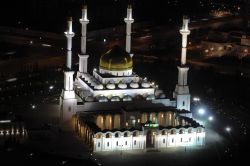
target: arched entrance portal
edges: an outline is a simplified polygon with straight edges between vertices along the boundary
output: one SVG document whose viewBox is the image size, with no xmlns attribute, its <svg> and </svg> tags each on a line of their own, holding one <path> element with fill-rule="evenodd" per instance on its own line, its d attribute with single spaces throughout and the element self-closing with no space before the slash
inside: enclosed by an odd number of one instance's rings
<svg viewBox="0 0 250 166">
<path fill-rule="evenodd" d="M 147 132 L 146 141 L 146 148 L 151 148 L 155 147 L 155 135 L 153 131 L 152 130 L 148 130 Z"/>
</svg>

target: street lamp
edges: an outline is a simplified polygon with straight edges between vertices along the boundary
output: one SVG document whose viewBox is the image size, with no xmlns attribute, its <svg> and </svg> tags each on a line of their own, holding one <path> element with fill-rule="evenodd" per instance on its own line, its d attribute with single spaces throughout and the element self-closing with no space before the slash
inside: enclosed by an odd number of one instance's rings
<svg viewBox="0 0 250 166">
<path fill-rule="evenodd" d="M 214 117 L 213 119 L 213 116 L 209 116 L 208 119 L 209 121 L 213 121 Z"/>
<path fill-rule="evenodd" d="M 231 132 L 231 128 L 230 127 L 226 127 L 225 129 L 229 134 Z"/>
<path fill-rule="evenodd" d="M 35 109 L 37 107 L 34 105 L 32 105 L 32 109 Z"/>
<path fill-rule="evenodd" d="M 198 111 L 198 112 L 200 115 L 204 115 L 205 114 L 205 110 L 202 108 L 201 107 Z"/>
</svg>

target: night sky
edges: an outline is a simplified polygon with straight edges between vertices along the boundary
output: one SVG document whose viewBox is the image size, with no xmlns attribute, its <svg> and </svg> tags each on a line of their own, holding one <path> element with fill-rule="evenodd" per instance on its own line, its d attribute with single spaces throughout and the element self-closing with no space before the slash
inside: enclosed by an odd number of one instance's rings
<svg viewBox="0 0 250 166">
<path fill-rule="evenodd" d="M 29 29 L 41 30 L 62 33 L 65 29 L 65 21 L 67 16 L 73 16 L 74 20 L 78 25 L 78 20 L 81 15 L 81 7 L 83 3 L 83 0 L 9 0 L 0 5 L 0 17 L 1 21 L 0 25 L 14 26 L 22 28 L 30 27 Z M 157 24 L 169 24 L 169 19 L 171 19 L 173 24 L 178 23 L 179 18 L 183 15 L 188 15 L 193 18 L 206 16 L 211 8 L 210 2 L 214 2 L 215 6 L 222 3 L 229 4 L 236 3 L 241 3 L 241 1 L 225 0 L 194 0 L 190 1 L 172 0 L 134 0 L 130 2 L 133 4 L 133 15 L 136 21 L 152 21 Z M 124 23 L 123 20 L 126 14 L 126 7 L 128 3 L 128 0 L 87 0 L 89 18 L 91 22 L 88 26 L 89 29 L 98 29 L 108 27 L 115 25 L 120 25 Z"/>
</svg>

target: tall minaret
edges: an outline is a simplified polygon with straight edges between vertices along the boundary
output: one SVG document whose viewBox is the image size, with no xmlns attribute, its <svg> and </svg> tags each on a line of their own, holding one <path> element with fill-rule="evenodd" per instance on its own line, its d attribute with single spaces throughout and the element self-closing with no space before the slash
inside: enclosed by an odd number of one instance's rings
<svg viewBox="0 0 250 166">
<path fill-rule="evenodd" d="M 128 17 L 124 18 L 124 20 L 126 24 L 126 52 L 130 53 L 131 57 L 132 56 L 131 51 L 131 25 L 134 21 L 134 19 L 132 17 L 132 6 L 133 5 L 129 4 L 127 10 L 127 16 Z"/>
<path fill-rule="evenodd" d="M 177 105 L 177 109 L 183 110 L 182 109 L 190 111 L 190 97 L 189 88 L 187 84 L 187 79 L 189 67 L 186 66 L 186 60 L 187 42 L 187 37 L 190 33 L 190 31 L 188 28 L 189 19 L 187 17 L 183 17 L 183 25 L 181 29 L 180 28 L 180 33 L 182 36 L 182 43 L 181 60 L 181 64 L 182 65 L 178 66 L 178 83 L 176 86 L 176 88 L 174 94 L 174 98 L 176 98 Z"/>
<path fill-rule="evenodd" d="M 87 25 L 89 22 L 89 21 L 87 17 L 87 6 L 88 5 L 84 4 L 82 10 L 82 18 L 80 19 L 79 20 L 82 26 L 81 35 L 81 53 L 77 56 L 79 56 L 79 70 L 77 74 L 77 78 L 78 77 L 83 73 L 87 73 L 88 57 L 90 56 L 86 54 L 86 37 Z"/>
<path fill-rule="evenodd" d="M 73 87 L 73 79 L 74 71 L 71 70 L 72 62 L 72 50 L 71 52 L 72 46 L 72 38 L 74 37 L 74 33 L 72 30 L 72 19 L 73 18 L 69 17 L 67 22 L 68 24 L 68 28 L 66 32 L 64 32 L 64 33 L 67 38 L 67 59 L 66 64 L 67 68 L 64 72 L 64 88 L 61 95 L 60 102 L 60 107 L 61 111 L 60 112 L 60 116 L 62 121 L 66 121 L 70 119 L 73 115 L 75 111 L 75 107 L 76 103 L 75 93 Z"/>
<path fill-rule="evenodd" d="M 72 50 L 71 52 L 72 46 L 72 39 L 74 36 L 75 35 L 73 31 L 72 30 L 72 17 L 69 17 L 67 21 L 68 25 L 68 28 L 66 32 L 64 32 L 65 35 L 67 39 L 67 60 L 66 65 L 68 69 L 71 69 L 72 63 Z"/>
</svg>

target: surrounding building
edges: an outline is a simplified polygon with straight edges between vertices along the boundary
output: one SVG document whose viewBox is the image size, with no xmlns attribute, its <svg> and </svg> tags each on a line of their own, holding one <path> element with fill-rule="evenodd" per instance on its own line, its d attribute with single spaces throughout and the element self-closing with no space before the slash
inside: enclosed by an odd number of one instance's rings
<svg viewBox="0 0 250 166">
<path fill-rule="evenodd" d="M 15 116 L 7 114 L 0 114 L 0 145 L 4 145 L 8 143 L 21 143 L 25 141 L 27 137 L 27 131 L 24 122 L 15 118 Z"/>
<path fill-rule="evenodd" d="M 104 151 L 155 148 L 161 148 L 177 146 L 205 145 L 205 128 L 192 119 L 192 114 L 190 110 L 190 95 L 187 81 L 189 68 L 186 64 L 187 37 L 190 33 L 188 26 L 189 19 L 183 17 L 183 25 L 180 31 L 182 38 L 182 44 L 181 63 L 178 67 L 178 81 L 172 98 L 167 98 L 163 91 L 153 82 L 148 81 L 147 78 L 142 78 L 133 71 L 133 54 L 131 51 L 131 26 L 134 21 L 132 17 L 132 6 L 128 5 L 127 12 L 127 16 L 124 20 L 126 24 L 126 46 L 124 50 L 118 46 L 115 46 L 100 57 L 99 68 L 95 69 L 90 74 L 88 71 L 88 60 L 91 56 L 86 53 L 86 37 L 87 25 L 89 21 L 87 17 L 87 6 L 84 5 L 80 22 L 82 26 L 81 47 L 81 51 L 79 54 L 79 69 L 74 80 L 74 72 L 71 68 L 71 64 L 72 54 L 71 50 L 72 46 L 72 39 L 75 35 L 72 29 L 72 19 L 68 18 L 68 29 L 65 33 L 67 40 L 67 68 L 64 73 L 64 87 L 60 99 L 61 121 L 65 122 L 73 119 L 76 131 L 83 137 L 85 141 L 91 145 L 94 151 Z"/>
<path fill-rule="evenodd" d="M 202 41 L 201 44 L 201 49 L 202 55 L 206 56 L 207 57 L 213 57 L 230 56 L 234 56 L 239 58 L 240 59 L 249 56 L 250 50 L 250 37 L 246 35 L 241 32 L 233 32 L 235 31 L 224 33 L 226 32 L 215 32 L 213 31 L 208 34 L 208 39 Z"/>
</svg>

